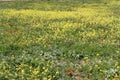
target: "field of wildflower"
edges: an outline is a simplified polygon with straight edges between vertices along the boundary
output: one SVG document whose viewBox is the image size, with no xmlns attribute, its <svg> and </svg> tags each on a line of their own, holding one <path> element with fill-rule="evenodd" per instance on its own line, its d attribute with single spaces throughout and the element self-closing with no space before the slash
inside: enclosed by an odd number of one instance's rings
<svg viewBox="0 0 120 80">
<path fill-rule="evenodd" d="M 120 80 L 120 0 L 116 1 L 114 0 L 110 2 L 98 3 L 97 2 L 85 3 L 84 4 L 80 1 L 76 1 L 69 2 L 65 1 L 34 1 L 0 1 L 0 80 Z"/>
</svg>

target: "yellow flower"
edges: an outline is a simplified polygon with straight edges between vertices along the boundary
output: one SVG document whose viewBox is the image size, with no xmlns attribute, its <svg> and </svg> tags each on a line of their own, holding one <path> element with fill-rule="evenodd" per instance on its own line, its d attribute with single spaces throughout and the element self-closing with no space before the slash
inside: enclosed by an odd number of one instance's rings
<svg viewBox="0 0 120 80">
<path fill-rule="evenodd" d="M 111 80 L 119 80 L 119 78 L 114 78 Z"/>
<path fill-rule="evenodd" d="M 12 54 L 11 59 L 15 59 L 15 56 L 13 55 Z"/>
<path fill-rule="evenodd" d="M 95 65 L 95 67 L 98 67 L 98 65 Z"/>
<path fill-rule="evenodd" d="M 89 68 L 90 71 L 93 69 L 91 65 Z"/>
<path fill-rule="evenodd" d="M 59 74 L 59 71 L 56 71 L 56 74 Z"/>
<path fill-rule="evenodd" d="M 45 69 L 45 67 L 42 68 Z M 43 59 L 43 61 L 44 61 L 44 60 Z"/>
<path fill-rule="evenodd" d="M 83 58 L 86 59 L 88 59 L 88 57 Z"/>
<path fill-rule="evenodd" d="M 52 76 L 48 76 L 48 80 L 52 80 Z"/>
<path fill-rule="evenodd" d="M 116 67 L 118 64 L 118 62 L 116 62 L 115 65 Z"/>
<path fill-rule="evenodd" d="M 24 74 L 26 72 L 23 70 L 21 70 L 21 73 Z"/>
<path fill-rule="evenodd" d="M 107 71 L 105 70 L 100 69 L 101 72 L 105 73 Z"/>
<path fill-rule="evenodd" d="M 120 67 L 118 66 L 115 68 L 119 69 Z"/>
<path fill-rule="evenodd" d="M 44 70 L 44 72 L 48 72 L 48 68 Z"/>
<path fill-rule="evenodd" d="M 48 80 L 52 80 L 50 77 Z"/>
<path fill-rule="evenodd" d="M 96 55 L 97 56 L 99 56 L 98 52 Z"/>
<path fill-rule="evenodd" d="M 40 72 L 38 70 L 34 70 L 33 73 L 35 75 L 36 75 Z"/>
<path fill-rule="evenodd" d="M 48 80 L 45 76 L 43 79 L 44 80 Z"/>
</svg>

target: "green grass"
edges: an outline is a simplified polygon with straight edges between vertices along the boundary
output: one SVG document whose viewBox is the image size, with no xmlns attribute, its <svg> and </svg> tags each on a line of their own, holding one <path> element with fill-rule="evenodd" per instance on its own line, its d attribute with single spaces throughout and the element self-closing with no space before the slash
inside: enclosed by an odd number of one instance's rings
<svg viewBox="0 0 120 80">
<path fill-rule="evenodd" d="M 5 2 L 1 1 L 0 4 L 0 80 L 9 80 L 13 79 L 18 80 L 80 80 L 120 80 L 120 60 L 119 62 L 120 54 L 120 23 L 119 10 L 120 2 L 118 1 L 103 3 L 92 2 L 83 4 L 80 2 L 70 2 L 44 1 L 21 1 Z"/>
</svg>

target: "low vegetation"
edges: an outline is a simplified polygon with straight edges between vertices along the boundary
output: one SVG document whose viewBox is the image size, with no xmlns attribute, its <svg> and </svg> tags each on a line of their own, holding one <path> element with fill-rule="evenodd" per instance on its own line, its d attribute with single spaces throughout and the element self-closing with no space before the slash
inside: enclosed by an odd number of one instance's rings
<svg viewBox="0 0 120 80">
<path fill-rule="evenodd" d="M 63 1 L 58 3 L 57 1 L 12 1 L 11 2 L 7 1 L 5 2 L 1 1 L 0 4 L 0 80 L 119 80 L 120 78 L 120 33 L 120 2 L 116 1 L 109 3 L 91 3 L 71 2 L 67 2 L 67 3 Z"/>
</svg>

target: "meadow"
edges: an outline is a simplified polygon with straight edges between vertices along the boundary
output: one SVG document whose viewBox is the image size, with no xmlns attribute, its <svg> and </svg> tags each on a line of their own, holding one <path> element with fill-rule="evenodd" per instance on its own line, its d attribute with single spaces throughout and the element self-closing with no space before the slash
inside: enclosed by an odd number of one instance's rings
<svg viewBox="0 0 120 80">
<path fill-rule="evenodd" d="M 55 1 L 48 0 L 50 1 L 36 1 L 38 0 L 32 1 L 0 1 L 0 80 L 120 80 L 120 1 L 115 0 L 117 1 L 105 2 L 91 2 L 84 3 L 81 1 Z"/>
</svg>

